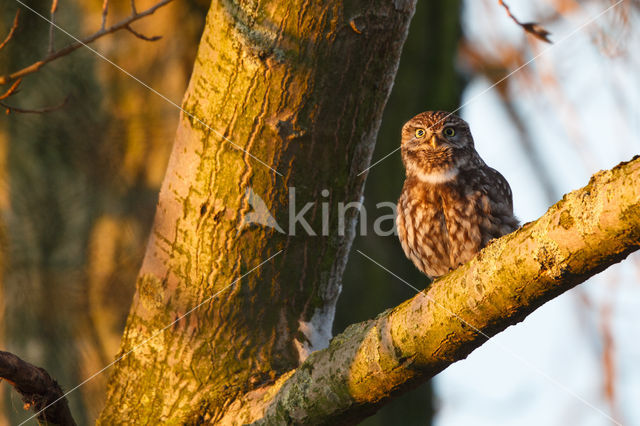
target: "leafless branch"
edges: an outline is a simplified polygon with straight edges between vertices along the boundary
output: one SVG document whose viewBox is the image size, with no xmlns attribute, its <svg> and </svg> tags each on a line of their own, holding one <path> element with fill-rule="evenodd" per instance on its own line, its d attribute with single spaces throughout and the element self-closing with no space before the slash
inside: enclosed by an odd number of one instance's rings
<svg viewBox="0 0 640 426">
<path fill-rule="evenodd" d="M 132 13 L 133 14 L 135 15 L 137 13 L 136 11 L 135 0 L 130 0 L 131 7 Z"/>
<path fill-rule="evenodd" d="M 55 18 L 55 14 L 57 10 L 58 0 L 52 0 L 50 15 L 49 41 L 47 53 L 50 54 L 54 51 L 54 40 Z"/>
<path fill-rule="evenodd" d="M 5 46 L 12 38 L 18 26 L 20 10 L 19 8 L 16 12 L 12 26 L 9 32 L 5 38 L 0 45 L 0 50 L 2 50 Z"/>
<path fill-rule="evenodd" d="M 499 4 L 504 8 L 507 14 L 515 23 L 521 27 L 527 32 L 537 38 L 541 40 L 551 44 L 552 42 L 548 37 L 551 33 L 544 28 L 536 22 L 531 22 L 523 23 L 513 15 L 508 5 L 502 0 L 498 0 Z"/>
<path fill-rule="evenodd" d="M 42 114 L 54 111 L 59 109 L 63 107 L 68 101 L 70 97 L 66 97 L 60 104 L 52 106 L 36 109 L 26 109 L 12 106 L 7 104 L 3 102 L 0 102 L 0 107 L 5 110 L 5 114 L 9 115 L 13 112 L 21 113 Z"/>
<path fill-rule="evenodd" d="M 153 36 L 149 37 L 142 34 L 134 30 L 131 26 L 127 26 L 126 29 L 136 37 L 146 41 L 156 41 L 162 38 L 162 36 Z"/>
<path fill-rule="evenodd" d="M 22 80 L 23 79 L 17 79 L 12 85 L 4 94 L 0 95 L 0 100 L 3 100 L 11 96 L 17 92 L 18 87 Z"/>
<path fill-rule="evenodd" d="M 0 379 L 4 379 L 11 384 L 22 397 L 25 409 L 32 409 L 37 412 L 43 410 L 37 418 L 44 423 L 65 426 L 75 426 L 76 424 L 69 409 L 67 401 L 63 396 L 63 391 L 55 380 L 43 369 L 24 361 L 15 355 L 8 352 L 0 351 Z"/>
<path fill-rule="evenodd" d="M 104 30 L 106 26 L 107 16 L 108 12 L 108 8 L 109 0 L 103 0 L 102 13 L 101 30 Z"/>
<path fill-rule="evenodd" d="M 120 22 L 113 25 L 105 29 L 101 29 L 93 34 L 81 40 L 77 40 L 71 44 L 65 47 L 50 53 L 44 58 L 10 74 L 0 76 L 0 84 L 6 84 L 24 76 L 34 73 L 47 64 L 52 61 L 69 54 L 77 49 L 98 39 L 106 35 L 123 29 L 127 30 L 130 24 L 152 14 L 158 9 L 170 3 L 173 0 L 162 0 L 142 12 L 136 12 Z"/>
<path fill-rule="evenodd" d="M 616 354 L 616 347 L 612 323 L 612 319 L 614 308 L 613 298 L 609 296 L 600 308 L 600 329 L 602 341 L 602 360 L 604 377 L 603 378 L 603 392 L 606 400 L 614 417 L 618 419 L 622 419 L 622 414 L 619 409 L 617 395 L 618 393 L 616 387 L 617 377 Z M 617 279 L 611 279 L 608 284 L 611 290 L 606 293 L 609 295 L 616 294 L 618 283 Z"/>
</svg>

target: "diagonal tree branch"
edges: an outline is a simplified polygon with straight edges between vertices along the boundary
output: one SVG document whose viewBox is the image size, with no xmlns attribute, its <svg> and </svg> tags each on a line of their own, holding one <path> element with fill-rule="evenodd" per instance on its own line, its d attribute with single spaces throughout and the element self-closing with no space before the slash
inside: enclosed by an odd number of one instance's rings
<svg viewBox="0 0 640 426">
<path fill-rule="evenodd" d="M 313 353 L 299 368 L 281 377 L 276 384 L 253 391 L 231 406 L 222 422 L 269 424 L 289 423 L 322 424 L 352 423 L 371 414 L 387 401 L 427 380 L 454 362 L 462 359 L 497 333 L 521 321 L 538 307 L 628 256 L 640 247 L 640 156 L 611 170 L 597 173 L 585 187 L 566 195 L 537 220 L 524 225 L 521 229 L 490 244 L 475 259 L 439 280 L 413 298 L 369 321 L 352 325 L 342 334 L 335 337 L 327 349 Z"/>
</svg>

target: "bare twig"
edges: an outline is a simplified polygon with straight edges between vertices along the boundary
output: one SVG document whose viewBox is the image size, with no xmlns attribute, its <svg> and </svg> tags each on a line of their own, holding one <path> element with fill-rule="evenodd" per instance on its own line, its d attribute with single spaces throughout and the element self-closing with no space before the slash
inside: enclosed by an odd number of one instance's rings
<svg viewBox="0 0 640 426">
<path fill-rule="evenodd" d="M 5 114 L 9 115 L 13 112 L 21 113 L 42 114 L 54 111 L 59 109 L 63 107 L 68 102 L 69 98 L 68 95 L 60 104 L 52 106 L 36 109 L 27 109 L 16 107 L 9 105 L 5 104 L 4 102 L 0 102 L 0 107 L 5 110 Z"/>
<path fill-rule="evenodd" d="M 104 30 L 106 26 L 107 16 L 108 12 L 108 8 L 109 0 L 103 0 L 102 13 L 101 30 Z"/>
<path fill-rule="evenodd" d="M 34 73 L 50 62 L 66 55 L 87 44 L 91 43 L 100 38 L 108 34 L 124 29 L 126 30 L 129 25 L 134 22 L 152 14 L 158 9 L 170 3 L 173 0 L 162 0 L 142 12 L 137 12 L 123 20 L 105 29 L 102 29 L 83 39 L 75 42 L 65 47 L 50 53 L 46 57 L 10 74 L 0 76 L 0 84 L 6 84 L 24 76 Z"/>
<path fill-rule="evenodd" d="M 58 0 L 52 0 L 50 15 L 49 41 L 47 53 L 50 54 L 54 51 L 54 40 L 55 18 L 55 14 L 57 10 Z"/>
<path fill-rule="evenodd" d="M 515 23 L 521 27 L 527 32 L 539 39 L 546 42 L 551 44 L 552 42 L 548 37 L 551 33 L 544 28 L 536 22 L 531 22 L 523 23 L 513 15 L 508 5 L 502 0 L 498 0 L 499 4 L 504 8 L 508 15 Z"/>
<path fill-rule="evenodd" d="M 4 94 L 0 95 L 0 100 L 6 99 L 7 98 L 13 95 L 18 92 L 17 91 L 18 87 L 22 80 L 23 79 L 17 79 L 12 85 Z"/>
<path fill-rule="evenodd" d="M 38 415 L 38 419 L 44 423 L 68 426 L 76 426 L 65 398 L 61 399 L 55 403 L 51 404 L 63 395 L 63 391 L 55 380 L 43 369 L 31 364 L 8 352 L 0 351 L 0 378 L 9 382 L 22 397 L 25 409 L 32 409 L 36 412 L 48 407 Z"/>
<path fill-rule="evenodd" d="M 2 50 L 5 46 L 12 38 L 18 26 L 20 10 L 19 8 L 16 12 L 12 26 L 9 32 L 5 38 L 0 45 L 0 50 Z"/>
<path fill-rule="evenodd" d="M 146 41 L 155 41 L 159 40 L 163 37 L 161 36 L 153 36 L 149 37 L 142 34 L 134 30 L 131 26 L 127 25 L 126 28 L 128 31 L 138 38 L 139 38 Z"/>
<path fill-rule="evenodd" d="M 135 0 L 130 0 L 131 8 L 132 11 L 132 15 L 135 15 L 137 13 L 135 4 Z"/>
<path fill-rule="evenodd" d="M 622 418 L 617 402 L 616 382 L 615 345 L 612 329 L 611 319 L 612 315 L 612 301 L 607 301 L 602 307 L 600 313 L 601 321 L 600 325 L 602 337 L 602 360 L 604 376 L 603 385 L 604 395 L 607 402 L 614 417 L 618 419 Z"/>
</svg>

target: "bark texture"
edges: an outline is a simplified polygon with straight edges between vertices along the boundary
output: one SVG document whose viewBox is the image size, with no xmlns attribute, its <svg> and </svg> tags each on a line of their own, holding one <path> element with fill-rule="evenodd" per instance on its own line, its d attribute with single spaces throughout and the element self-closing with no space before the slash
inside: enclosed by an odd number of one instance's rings
<svg viewBox="0 0 640 426">
<path fill-rule="evenodd" d="M 369 321 L 352 325 L 342 334 L 335 337 L 327 349 L 313 353 L 299 368 L 283 377 L 275 386 L 265 387 L 247 395 L 245 404 L 239 401 L 227 411 L 224 423 L 287 424 L 341 424 L 362 419 L 393 397 L 432 377 L 452 363 L 462 359 L 497 333 L 521 321 L 538 307 L 636 251 L 640 246 L 640 156 L 631 161 L 594 175 L 587 186 L 566 195 L 539 219 L 492 243 L 468 263 L 440 279 L 411 299 Z"/>
<path fill-rule="evenodd" d="M 369 162 L 384 105 L 393 82 L 400 53 L 415 6 L 415 1 L 279 2 L 274 0 L 257 3 L 221 1 L 212 4 L 187 93 L 172 155 L 160 195 L 155 221 L 120 351 L 127 356 L 114 366 L 106 407 L 99 420 L 103 423 L 195 423 L 220 421 L 230 404 L 253 389 L 273 383 L 279 376 L 297 367 L 310 351 L 327 346 L 341 278 L 354 233 L 355 209 L 349 211 L 344 236 L 337 232 L 340 224 L 335 214 L 323 222 L 323 211 L 338 212 L 337 202 L 361 201 L 365 175 L 357 176 Z M 260 196 L 288 235 L 247 221 L 252 193 Z M 310 227 L 295 225 L 291 203 L 299 213 L 307 202 L 313 202 L 305 215 Z M 239 280 L 245 273 L 279 252 L 273 260 Z M 179 318 L 168 330 L 163 327 Z M 185 318 L 180 316 L 199 306 Z"/>
</svg>

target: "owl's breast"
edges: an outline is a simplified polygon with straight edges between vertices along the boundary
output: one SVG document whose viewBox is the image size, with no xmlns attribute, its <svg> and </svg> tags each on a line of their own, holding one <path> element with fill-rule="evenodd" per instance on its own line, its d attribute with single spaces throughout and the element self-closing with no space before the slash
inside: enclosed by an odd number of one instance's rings
<svg viewBox="0 0 640 426">
<path fill-rule="evenodd" d="M 489 208 L 489 198 L 479 190 L 475 190 L 459 183 L 453 183 L 440 186 L 439 192 L 449 246 L 449 257 L 451 265 L 454 269 L 470 260 L 486 243 L 483 238 L 484 228 L 490 225 L 490 220 L 484 212 Z"/>
<path fill-rule="evenodd" d="M 485 245 L 483 228 L 491 222 L 482 212 L 489 201 L 481 191 L 469 191 L 468 187 L 461 186 L 456 183 L 450 184 L 430 185 L 421 184 L 405 186 L 398 204 L 397 229 L 404 252 L 420 270 L 432 277 L 441 276 L 471 259 Z"/>
<path fill-rule="evenodd" d="M 431 277 L 435 277 L 443 275 L 451 269 L 450 254 L 450 245 L 444 209 L 437 193 L 428 188 L 414 187 L 408 186 L 403 191 L 398 204 L 396 224 L 400 241 L 406 255 L 422 272 Z"/>
</svg>

